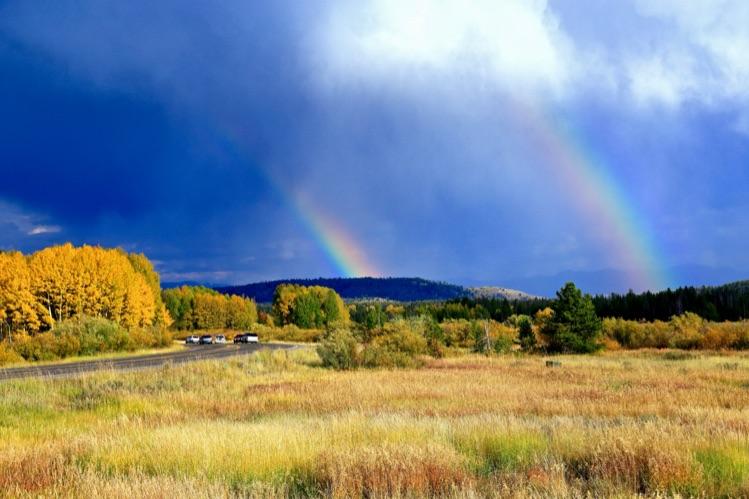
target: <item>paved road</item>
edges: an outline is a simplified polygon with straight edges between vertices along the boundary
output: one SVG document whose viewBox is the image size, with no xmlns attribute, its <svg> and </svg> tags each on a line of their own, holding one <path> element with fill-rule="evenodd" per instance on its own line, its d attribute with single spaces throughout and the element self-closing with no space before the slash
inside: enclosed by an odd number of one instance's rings
<svg viewBox="0 0 749 499">
<path fill-rule="evenodd" d="M 0 380 L 45 376 L 50 377 L 62 377 L 100 370 L 131 370 L 158 367 L 168 364 L 179 364 L 201 360 L 218 359 L 241 355 L 248 355 L 263 349 L 293 349 L 296 345 L 280 344 L 230 344 L 228 345 L 201 345 L 189 346 L 182 350 L 167 353 L 136 356 L 114 359 L 106 359 L 86 361 L 0 369 Z"/>
</svg>

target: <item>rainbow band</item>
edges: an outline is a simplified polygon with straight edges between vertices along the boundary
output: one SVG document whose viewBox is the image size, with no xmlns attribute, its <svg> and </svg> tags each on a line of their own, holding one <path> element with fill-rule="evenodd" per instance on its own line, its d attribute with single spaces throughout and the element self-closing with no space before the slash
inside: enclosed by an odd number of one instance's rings
<svg viewBox="0 0 749 499">
<path fill-rule="evenodd" d="M 512 114 L 542 152 L 552 175 L 560 180 L 579 211 L 596 230 L 607 231 L 611 236 L 612 243 L 608 249 L 615 257 L 615 261 L 624 266 L 638 291 L 663 289 L 673 282 L 664 270 L 665 266 L 645 217 L 638 213 L 635 204 L 628 200 L 603 163 L 595 158 L 593 153 L 585 148 L 582 141 L 577 139 L 534 106 L 514 100 Z M 367 257 L 366 252 L 344 228 L 341 224 L 299 193 L 292 193 L 284 183 L 275 179 L 268 168 L 259 168 L 260 172 L 314 237 L 316 242 L 341 275 L 346 277 L 379 276 L 383 274 Z M 223 130 L 238 154 L 242 154 L 241 140 L 228 127 Z"/>
<path fill-rule="evenodd" d="M 344 277 L 377 277 L 382 275 L 368 259 L 362 247 L 356 243 L 352 237 L 342 228 L 338 222 L 331 217 L 325 215 L 323 211 L 315 207 L 301 194 L 296 194 L 293 198 L 293 205 L 300 218 L 315 237 L 318 244 L 326 253 L 332 262 Z"/>
<path fill-rule="evenodd" d="M 282 200 L 285 205 L 293 210 L 295 216 L 305 227 L 314 238 L 319 248 L 323 250 L 330 262 L 342 277 L 378 277 L 384 274 L 368 259 L 364 250 L 346 231 L 341 224 L 325 213 L 322 209 L 318 208 L 307 198 L 300 193 L 294 193 L 287 187 L 286 183 L 275 177 L 270 169 L 261 167 L 256 170 Z M 234 153 L 242 158 L 249 158 L 244 149 L 243 142 L 240 138 L 241 134 L 235 131 L 225 123 L 220 129 L 221 134 L 228 140 L 227 145 L 231 146 Z"/>
<path fill-rule="evenodd" d="M 571 201 L 576 204 L 578 210 L 596 230 L 605 231 L 611 236 L 612 243 L 608 249 L 615 256 L 615 260 L 624 267 L 638 291 L 663 289 L 671 285 L 672 279 L 665 271 L 665 266 L 646 218 L 638 212 L 636 205 L 629 200 L 618 186 L 605 164 L 595 158 L 593 152 L 586 149 L 581 141 L 533 106 L 515 100 L 514 116 L 521 122 L 524 131 L 528 132 L 533 143 L 540 149 L 552 174 L 562 181 L 562 186 L 571 196 Z"/>
</svg>

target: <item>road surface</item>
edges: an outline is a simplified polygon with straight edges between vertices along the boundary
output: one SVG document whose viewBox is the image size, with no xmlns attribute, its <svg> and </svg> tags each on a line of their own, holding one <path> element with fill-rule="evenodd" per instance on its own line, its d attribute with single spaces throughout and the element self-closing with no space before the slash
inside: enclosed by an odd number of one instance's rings
<svg viewBox="0 0 749 499">
<path fill-rule="evenodd" d="M 61 363 L 0 369 L 0 381 L 4 380 L 34 377 L 62 377 L 100 370 L 131 370 L 158 367 L 168 364 L 178 364 L 202 360 L 219 359 L 240 355 L 247 355 L 265 349 L 275 350 L 295 348 L 295 345 L 283 344 L 254 344 L 200 345 L 188 346 L 183 350 L 159 354 L 150 354 L 120 358 Z"/>
</svg>

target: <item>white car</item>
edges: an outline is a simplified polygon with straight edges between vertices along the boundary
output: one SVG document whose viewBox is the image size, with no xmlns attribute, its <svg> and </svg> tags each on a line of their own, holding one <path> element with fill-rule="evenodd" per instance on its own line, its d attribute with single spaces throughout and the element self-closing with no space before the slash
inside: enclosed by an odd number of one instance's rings
<svg viewBox="0 0 749 499">
<path fill-rule="evenodd" d="M 190 335 L 192 336 L 188 336 L 185 341 L 185 344 L 200 344 L 200 337 L 196 335 Z"/>
<path fill-rule="evenodd" d="M 217 335 L 214 340 L 214 343 L 217 344 L 226 344 L 227 342 L 226 337 L 223 335 Z"/>
</svg>

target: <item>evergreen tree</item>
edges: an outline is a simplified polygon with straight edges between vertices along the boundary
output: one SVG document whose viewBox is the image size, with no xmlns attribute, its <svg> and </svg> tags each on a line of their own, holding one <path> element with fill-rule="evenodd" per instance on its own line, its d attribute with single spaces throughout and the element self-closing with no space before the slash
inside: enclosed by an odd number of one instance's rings
<svg viewBox="0 0 749 499">
<path fill-rule="evenodd" d="M 545 328 L 544 332 L 548 339 L 548 350 L 552 352 L 566 352 L 589 353 L 597 350 L 601 347 L 598 341 L 602 328 L 602 323 L 596 312 L 590 295 L 584 295 L 572 282 L 568 282 L 564 287 L 557 292 L 557 298 L 554 308 L 554 315 Z"/>
<path fill-rule="evenodd" d="M 526 316 L 521 316 L 518 321 L 518 339 L 522 349 L 527 352 L 534 350 L 536 346 L 537 341 L 530 318 Z"/>
</svg>

